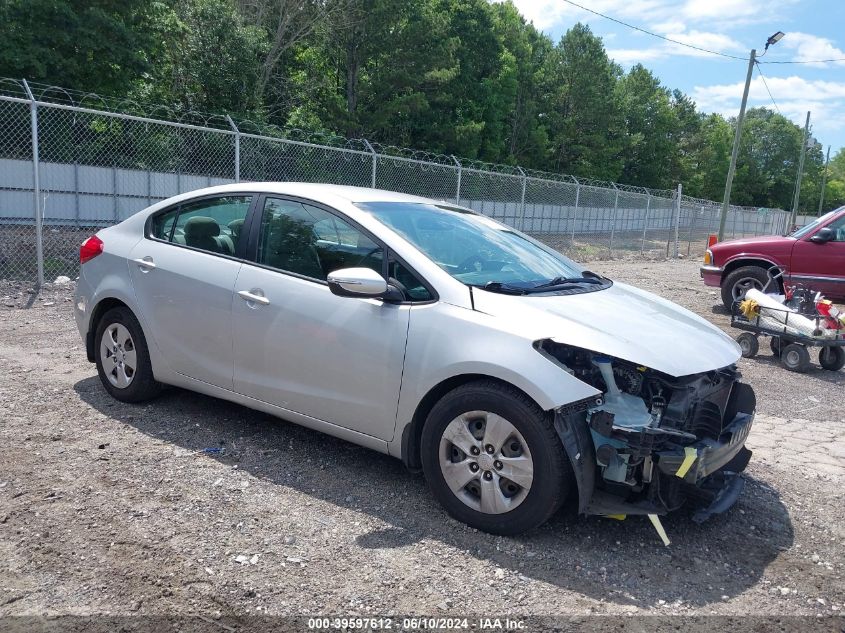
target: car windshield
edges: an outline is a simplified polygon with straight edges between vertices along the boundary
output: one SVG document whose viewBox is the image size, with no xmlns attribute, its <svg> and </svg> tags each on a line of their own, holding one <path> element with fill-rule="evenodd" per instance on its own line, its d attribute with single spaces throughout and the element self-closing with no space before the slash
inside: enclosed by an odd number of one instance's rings
<svg viewBox="0 0 845 633">
<path fill-rule="evenodd" d="M 835 215 L 841 211 L 845 210 L 845 206 L 832 211 L 818 218 L 812 222 L 804 226 L 789 234 L 790 237 L 801 238 L 814 231 L 817 227 L 831 219 Z"/>
<path fill-rule="evenodd" d="M 525 235 L 507 226 L 469 210 L 431 203 L 399 202 L 368 202 L 357 205 L 400 234 L 452 276 L 465 284 L 495 291 L 522 294 L 570 289 L 579 286 L 603 286 L 608 280 L 588 271 L 562 255 L 539 244 Z"/>
</svg>

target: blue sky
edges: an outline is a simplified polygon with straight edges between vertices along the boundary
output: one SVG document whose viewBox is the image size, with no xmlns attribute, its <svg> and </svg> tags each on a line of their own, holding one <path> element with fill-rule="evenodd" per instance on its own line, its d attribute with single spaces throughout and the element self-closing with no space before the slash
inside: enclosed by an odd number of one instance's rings
<svg viewBox="0 0 845 633">
<path fill-rule="evenodd" d="M 814 60 L 845 57 L 845 0 L 576 0 L 578 4 L 674 39 L 724 53 L 747 58 L 750 49 L 756 48 L 761 55 L 767 38 L 779 29 L 787 35 L 770 49 L 760 61 Z M 577 21 L 586 22 L 603 40 L 609 55 L 626 69 L 639 62 L 654 72 L 666 87 L 682 89 L 696 101 L 700 110 L 734 116 L 738 112 L 748 61 L 728 59 L 695 51 L 632 30 L 581 10 L 558 0 L 513 0 L 521 13 L 556 41 Z M 813 136 L 834 154 L 845 145 L 845 66 L 844 62 L 822 64 L 762 64 L 762 70 L 780 112 L 803 127 L 807 110 L 811 111 L 811 128 Z M 774 107 L 756 69 L 749 96 L 749 105 Z"/>
</svg>

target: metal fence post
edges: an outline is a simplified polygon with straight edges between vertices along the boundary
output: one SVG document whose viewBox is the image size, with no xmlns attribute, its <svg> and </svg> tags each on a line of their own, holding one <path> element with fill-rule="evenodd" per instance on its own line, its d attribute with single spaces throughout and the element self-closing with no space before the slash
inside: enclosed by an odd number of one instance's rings
<svg viewBox="0 0 845 633">
<path fill-rule="evenodd" d="M 234 133 L 234 176 L 235 182 L 240 182 L 240 132 L 236 125 L 229 115 L 227 113 L 226 118 Z"/>
<path fill-rule="evenodd" d="M 455 164 L 457 168 L 457 175 L 456 198 L 456 204 L 460 204 L 461 188 L 462 166 L 460 162 L 454 155 L 450 155 Z"/>
<path fill-rule="evenodd" d="M 516 168 L 522 176 L 521 204 L 519 226 L 519 230 L 524 231 L 525 225 L 525 200 L 526 194 L 527 176 L 521 167 L 516 166 Z"/>
<path fill-rule="evenodd" d="M 366 147 L 372 154 L 372 161 L 371 184 L 371 188 L 376 188 L 377 166 L 377 154 L 372 146 L 368 140 L 364 138 L 362 140 Z"/>
<path fill-rule="evenodd" d="M 23 84 L 30 102 L 32 151 L 33 159 L 33 180 L 34 212 L 37 270 L 37 284 L 39 288 L 44 285 L 44 266 L 42 224 L 43 226 L 43 212 L 41 200 L 39 164 L 38 123 L 37 103 L 25 78 Z"/>
<path fill-rule="evenodd" d="M 691 215 L 690 228 L 688 234 L 688 242 L 687 257 L 689 257 L 691 253 L 691 243 L 693 238 L 696 221 L 697 217 L 691 208 Z M 703 207 L 702 205 L 702 216 L 703 214 Z"/>
<path fill-rule="evenodd" d="M 573 211 L 572 219 L 571 236 L 571 245 L 574 245 L 575 235 L 575 229 L 577 214 L 579 207 L 580 192 L 581 184 L 576 180 L 576 188 L 575 205 Z"/>
<path fill-rule="evenodd" d="M 680 218 L 682 194 L 682 183 L 679 183 L 677 189 L 677 194 L 674 224 L 674 257 L 675 259 L 679 258 L 679 232 Z"/>
<path fill-rule="evenodd" d="M 615 231 L 617 219 L 618 205 L 619 195 L 619 191 L 615 184 L 611 183 L 615 191 L 614 206 L 613 214 L 612 219 L 611 232 L 609 246 L 611 258 L 613 255 L 613 250 Z"/>
<path fill-rule="evenodd" d="M 647 229 L 649 212 L 650 212 L 651 196 L 649 192 L 647 192 L 647 204 L 643 221 L 643 230 L 641 244 L 641 255 L 644 251 L 644 247 L 646 238 L 646 233 Z"/>
</svg>

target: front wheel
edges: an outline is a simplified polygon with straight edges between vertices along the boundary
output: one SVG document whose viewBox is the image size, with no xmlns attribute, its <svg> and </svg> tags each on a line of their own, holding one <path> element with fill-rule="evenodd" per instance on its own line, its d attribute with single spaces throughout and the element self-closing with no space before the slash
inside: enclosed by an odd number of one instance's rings
<svg viewBox="0 0 845 633">
<path fill-rule="evenodd" d="M 732 310 L 733 303 L 743 299 L 748 290 L 753 289 L 761 290 L 765 287 L 769 280 L 767 271 L 760 267 L 756 266 L 744 266 L 733 271 L 726 276 L 722 282 L 721 293 L 722 300 L 725 307 L 728 311 Z"/>
<path fill-rule="evenodd" d="M 806 347 L 797 343 L 792 343 L 782 347 L 781 357 L 781 361 L 785 368 L 791 371 L 802 373 L 806 372 L 810 366 L 810 356 Z"/>
<path fill-rule="evenodd" d="M 446 394 L 433 408 L 424 425 L 421 444 L 422 464 L 426 479 L 434 495 L 451 516 L 477 529 L 500 535 L 514 535 L 541 525 L 560 508 L 570 488 L 571 469 L 550 417 L 529 398 L 512 387 L 493 381 L 478 381 L 461 386 Z"/>
<path fill-rule="evenodd" d="M 753 334 L 749 332 L 742 332 L 736 339 L 737 343 L 740 345 L 742 357 L 747 358 L 752 358 L 757 355 L 759 348 L 759 342 L 757 337 Z"/>
</svg>

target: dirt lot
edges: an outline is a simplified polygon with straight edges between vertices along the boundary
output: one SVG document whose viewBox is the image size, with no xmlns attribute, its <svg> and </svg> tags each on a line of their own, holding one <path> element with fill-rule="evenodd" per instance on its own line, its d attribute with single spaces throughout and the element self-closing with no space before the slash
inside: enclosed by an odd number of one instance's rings
<svg viewBox="0 0 845 633">
<path fill-rule="evenodd" d="M 0 292 L 0 615 L 69 614 L 200 614 L 214 622 L 222 614 L 588 615 L 593 614 L 836 616 L 845 611 L 845 494 L 845 409 L 842 404 L 845 372 L 788 373 L 766 356 L 739 364 L 758 394 L 759 415 L 748 444 L 756 453 L 748 470 L 746 493 L 731 511 L 698 527 L 684 510 L 664 520 L 672 545 L 664 548 L 646 519 L 579 518 L 564 512 L 543 528 L 516 539 L 481 534 L 449 519 L 432 500 L 421 476 L 410 474 L 395 460 L 232 404 L 174 389 L 143 407 L 122 404 L 108 398 L 87 361 L 71 315 L 71 286 L 49 289 L 37 297 L 8 282 Z M 661 294 L 726 327 L 716 292 L 699 284 L 696 261 L 676 262 L 596 262 L 596 270 Z M 208 447 L 225 449 L 221 455 L 201 452 Z"/>
</svg>

